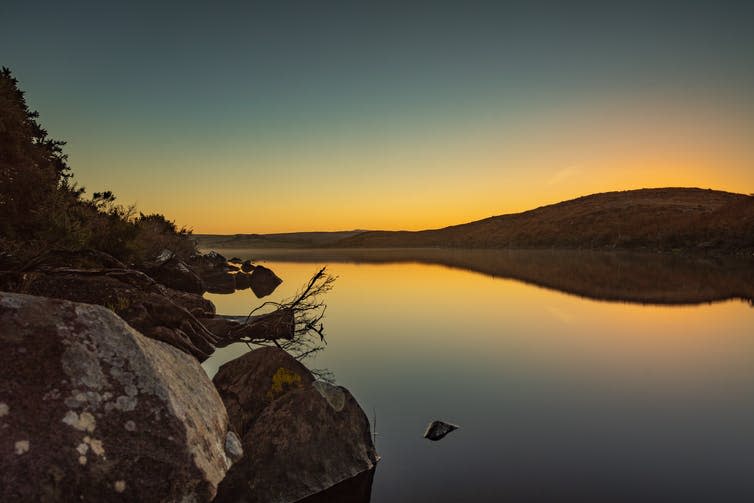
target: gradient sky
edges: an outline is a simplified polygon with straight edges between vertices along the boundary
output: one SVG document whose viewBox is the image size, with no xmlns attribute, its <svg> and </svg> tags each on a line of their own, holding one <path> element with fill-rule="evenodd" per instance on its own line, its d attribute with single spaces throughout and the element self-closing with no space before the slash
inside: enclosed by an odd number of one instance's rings
<svg viewBox="0 0 754 503">
<path fill-rule="evenodd" d="M 52 136 L 66 141 L 76 180 L 91 192 L 107 189 L 144 212 L 158 211 L 198 232 L 219 233 L 354 229 L 416 229 L 443 226 L 533 207 L 594 192 L 656 186 L 695 186 L 754 193 L 754 2 L 695 1 L 637 2 L 410 2 L 312 1 L 240 2 L 75 1 L 57 2 L 4 0 L 0 5 L 0 64 L 10 67 Z"/>
</svg>

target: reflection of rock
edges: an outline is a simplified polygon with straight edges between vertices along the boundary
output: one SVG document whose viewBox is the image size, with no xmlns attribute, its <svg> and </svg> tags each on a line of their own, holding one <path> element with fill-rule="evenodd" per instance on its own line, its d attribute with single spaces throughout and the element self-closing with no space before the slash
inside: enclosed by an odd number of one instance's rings
<svg viewBox="0 0 754 503">
<path fill-rule="evenodd" d="M 288 354 L 276 348 L 261 348 L 222 366 L 214 381 L 228 409 L 232 423 L 241 433 L 245 455 L 228 473 L 218 490 L 217 502 L 295 502 L 326 489 L 348 488 L 348 480 L 358 476 L 367 477 L 352 487 L 368 492 L 371 481 L 370 471 L 374 468 L 377 458 L 369 431 L 368 419 L 351 394 L 344 388 L 315 381 L 310 372 Z M 362 501 L 358 498 L 341 501 Z"/>
<path fill-rule="evenodd" d="M 443 438 L 448 434 L 453 431 L 459 428 L 457 425 L 446 423 L 442 421 L 435 420 L 430 423 L 427 428 L 424 434 L 424 438 L 435 441 L 439 440 Z"/>
<path fill-rule="evenodd" d="M 300 500 L 295 503 L 369 503 L 371 499 L 371 493 L 373 480 L 376 469 L 375 467 L 346 480 L 338 483 L 331 487 L 319 493 L 312 495 Z"/>
<path fill-rule="evenodd" d="M 233 436 L 229 436 L 227 415 L 218 394 L 195 359 L 170 346 L 144 337 L 104 307 L 17 294 L 0 293 L 0 470 L 0 501 L 210 501 L 230 464 L 225 445 L 238 455 Z"/>
<path fill-rule="evenodd" d="M 250 281 L 250 286 L 255 295 L 259 298 L 269 295 L 282 283 L 282 280 L 276 276 L 274 272 L 264 266 L 258 265 L 252 270 Z"/>
<path fill-rule="evenodd" d="M 214 350 L 215 337 L 188 310 L 180 306 L 192 304 L 191 310 L 212 310 L 212 306 L 186 293 L 171 292 L 144 274 L 137 271 L 124 269 L 82 270 L 62 268 L 21 273 L 6 273 L 0 280 L 0 289 L 4 290 L 102 305 L 113 311 L 146 336 L 168 343 L 202 360 L 207 358 Z M 177 301 L 171 300 L 171 294 Z"/>
<path fill-rule="evenodd" d="M 236 289 L 241 290 L 249 288 L 250 284 L 250 275 L 244 272 L 238 272 L 235 276 L 235 285 Z"/>
<path fill-rule="evenodd" d="M 250 260 L 246 260 L 242 263 L 241 267 L 242 271 L 247 273 L 253 270 L 255 267 L 251 262 Z"/>
</svg>

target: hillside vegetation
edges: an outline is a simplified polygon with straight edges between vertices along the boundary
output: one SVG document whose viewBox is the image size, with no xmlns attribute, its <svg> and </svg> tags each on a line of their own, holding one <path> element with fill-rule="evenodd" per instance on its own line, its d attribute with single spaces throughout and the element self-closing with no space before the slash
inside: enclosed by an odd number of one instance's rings
<svg viewBox="0 0 754 503">
<path fill-rule="evenodd" d="M 413 232 L 369 231 L 337 241 L 333 246 L 342 247 L 452 247 L 475 248 L 551 248 L 586 249 L 703 250 L 710 249 L 726 252 L 754 251 L 754 197 L 742 194 L 694 188 L 659 188 L 594 194 L 516 214 L 503 215 L 441 229 Z"/>
</svg>

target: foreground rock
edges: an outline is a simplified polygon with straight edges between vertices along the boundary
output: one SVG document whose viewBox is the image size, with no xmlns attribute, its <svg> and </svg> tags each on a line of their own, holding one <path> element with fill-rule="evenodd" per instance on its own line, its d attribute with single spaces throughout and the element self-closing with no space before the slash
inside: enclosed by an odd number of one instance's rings
<svg viewBox="0 0 754 503">
<path fill-rule="evenodd" d="M 271 270 L 263 266 L 259 265 L 252 270 L 250 278 L 250 287 L 258 299 L 271 294 L 283 281 Z"/>
<path fill-rule="evenodd" d="M 433 441 L 437 441 L 443 438 L 448 434 L 453 431 L 459 428 L 457 425 L 452 424 L 443 422 L 444 421 L 435 420 L 430 423 L 425 431 L 423 437 Z"/>
<path fill-rule="evenodd" d="M 215 377 L 214 382 L 226 406 L 232 424 L 241 435 L 245 454 L 241 460 L 231 468 L 218 489 L 217 502 L 295 502 L 365 474 L 371 484 L 371 473 L 378 460 L 371 438 L 368 419 L 352 395 L 344 388 L 315 380 L 311 373 L 290 355 L 277 348 L 261 348 L 223 366 Z M 364 488 L 363 480 L 357 487 Z"/>
<path fill-rule="evenodd" d="M 226 447 L 239 458 L 238 443 L 228 428 L 228 417 L 218 394 L 195 359 L 170 346 L 144 337 L 104 307 L 18 294 L 0 293 L 0 470 L 0 501 L 129 501 L 152 502 L 181 501 L 210 502 L 231 463 Z"/>
<path fill-rule="evenodd" d="M 146 336 L 168 343 L 202 360 L 206 359 L 214 350 L 215 336 L 202 325 L 190 311 L 182 306 L 188 306 L 192 311 L 209 315 L 215 308 L 199 296 L 182 292 L 172 292 L 142 273 L 133 270 L 121 269 L 84 270 L 61 268 L 20 273 L 6 273 L 0 277 L 0 289 L 10 291 L 102 305 L 113 311 Z"/>
</svg>

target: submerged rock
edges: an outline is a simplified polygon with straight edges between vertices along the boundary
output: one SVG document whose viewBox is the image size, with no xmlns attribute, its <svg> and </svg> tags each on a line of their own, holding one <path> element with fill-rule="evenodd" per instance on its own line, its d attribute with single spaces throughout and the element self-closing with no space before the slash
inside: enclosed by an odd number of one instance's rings
<svg viewBox="0 0 754 503">
<path fill-rule="evenodd" d="M 250 282 L 250 286 L 257 298 L 261 298 L 271 294 L 283 281 L 271 270 L 258 264 L 251 273 Z"/>
<path fill-rule="evenodd" d="M 459 428 L 459 426 L 443 422 L 444 421 L 435 420 L 430 423 L 425 431 L 423 436 L 429 440 L 436 441 L 441 439 L 451 432 Z"/>
<path fill-rule="evenodd" d="M 345 499 L 325 498 L 311 501 L 367 501 L 377 457 L 369 430 L 369 421 L 358 403 L 345 388 L 314 380 L 310 371 L 288 354 L 277 348 L 262 348 L 249 353 L 221 367 L 214 381 L 227 407 L 232 424 L 240 432 L 245 455 L 229 471 L 218 489 L 216 502 L 295 502 L 327 490 L 335 497 L 339 494 Z M 367 498 L 348 498 L 349 494 L 366 494 Z"/>
<path fill-rule="evenodd" d="M 228 418 L 219 395 L 196 360 L 173 347 L 144 337 L 109 310 L 99 306 L 18 294 L 0 293 L 0 468 L 0 501 L 79 501 L 202 502 L 211 501 L 233 458 L 241 457 L 237 440 L 229 432 Z"/>
</svg>

